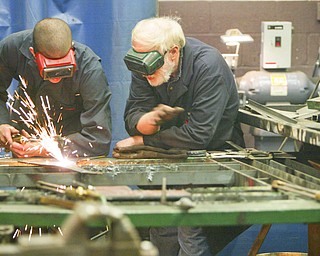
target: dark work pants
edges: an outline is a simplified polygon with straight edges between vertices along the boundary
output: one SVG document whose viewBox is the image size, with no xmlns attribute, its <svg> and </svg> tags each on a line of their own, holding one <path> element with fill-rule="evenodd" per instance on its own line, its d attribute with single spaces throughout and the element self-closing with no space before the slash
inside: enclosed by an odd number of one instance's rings
<svg viewBox="0 0 320 256">
<path fill-rule="evenodd" d="M 215 255 L 227 245 L 235 238 L 250 226 L 223 226 L 219 227 L 215 226 L 213 227 L 170 227 L 150 228 L 150 241 L 159 249 L 159 256 L 211 256 Z"/>
</svg>

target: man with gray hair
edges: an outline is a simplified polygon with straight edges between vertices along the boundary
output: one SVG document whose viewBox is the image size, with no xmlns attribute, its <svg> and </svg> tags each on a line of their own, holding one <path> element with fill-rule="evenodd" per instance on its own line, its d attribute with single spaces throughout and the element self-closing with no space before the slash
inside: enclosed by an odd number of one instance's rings
<svg viewBox="0 0 320 256">
<path fill-rule="evenodd" d="M 63 154 L 70 157 L 100 155 L 108 155 L 111 138 L 111 121 L 110 104 L 111 94 L 105 74 L 101 64 L 101 59 L 88 47 L 72 40 L 71 29 L 65 21 L 57 18 L 47 18 L 38 22 L 32 30 L 21 31 L 10 35 L 0 41 L 0 144 L 12 151 L 16 157 L 48 156 L 48 152 L 42 146 L 37 146 L 37 142 L 18 143 L 11 138 L 17 134 L 24 135 L 27 139 L 34 131 L 31 125 L 21 120 L 21 113 L 28 113 L 30 107 L 23 104 L 22 98 L 15 101 L 12 109 L 17 109 L 10 114 L 5 106 L 8 99 L 7 90 L 13 78 L 20 82 L 17 91 L 20 97 L 27 95 L 35 105 L 34 108 L 37 113 L 38 122 L 43 125 L 49 117 L 58 135 L 64 136 Z M 43 109 L 43 98 L 50 105 Z M 21 77 L 25 81 L 26 86 L 22 84 Z"/>
<path fill-rule="evenodd" d="M 176 148 L 190 150 L 222 150 L 228 147 L 227 141 L 231 141 L 244 147 L 243 135 L 239 125 L 236 121 L 239 105 L 238 93 L 232 72 L 218 50 L 194 38 L 185 38 L 182 28 L 176 19 L 168 17 L 160 17 L 143 20 L 137 23 L 132 32 L 132 47 L 125 56 L 124 60 L 128 68 L 132 73 L 131 87 L 124 114 L 126 129 L 130 137 L 118 142 L 114 150 L 114 157 L 118 157 L 118 149 L 135 146 L 150 146 L 165 149 Z M 178 255 L 203 256 L 212 254 L 205 235 L 201 227 L 175 227 L 170 228 L 151 228 L 150 235 L 151 240 L 158 248 L 161 255 L 169 256 Z"/>
</svg>

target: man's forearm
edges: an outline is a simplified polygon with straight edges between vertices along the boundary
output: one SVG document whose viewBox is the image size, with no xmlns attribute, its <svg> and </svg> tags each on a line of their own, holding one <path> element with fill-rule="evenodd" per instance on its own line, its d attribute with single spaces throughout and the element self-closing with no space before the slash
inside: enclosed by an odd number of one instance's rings
<svg viewBox="0 0 320 256">
<path fill-rule="evenodd" d="M 157 125 L 157 124 L 154 119 L 152 111 L 142 116 L 139 120 L 136 127 L 139 132 L 144 135 L 150 135 L 154 134 L 158 132 L 160 128 L 160 125 Z"/>
</svg>

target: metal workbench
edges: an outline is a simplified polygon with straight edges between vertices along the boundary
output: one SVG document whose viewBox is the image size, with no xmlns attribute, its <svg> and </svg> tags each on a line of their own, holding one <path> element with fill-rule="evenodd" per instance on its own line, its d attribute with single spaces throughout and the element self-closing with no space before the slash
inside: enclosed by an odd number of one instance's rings
<svg viewBox="0 0 320 256">
<path fill-rule="evenodd" d="M 68 168 L 58 167 L 48 164 L 42 166 L 29 164 L 34 160 L 29 159 L 28 163 L 10 159 L 3 159 L 3 165 L 0 175 L 1 186 L 11 186 L 15 184 L 32 189 L 36 187 L 36 183 L 40 180 L 68 185 L 77 182 L 97 186 L 124 185 L 159 186 L 163 185 L 163 178 L 166 178 L 166 185 L 180 185 L 189 193 L 189 197 L 194 204 L 190 207 L 181 207 L 178 199 L 174 201 L 170 200 L 160 201 L 163 199 L 143 200 L 138 199 L 120 200 L 108 199 L 108 194 L 104 195 L 107 203 L 118 208 L 125 213 L 136 227 L 159 226 L 178 226 L 182 225 L 201 226 L 245 225 L 279 223 L 307 223 L 317 228 L 320 221 L 320 201 L 297 193 L 273 189 L 271 185 L 273 180 L 282 180 L 315 191 L 320 191 L 320 175 L 318 170 L 300 163 L 287 156 L 277 159 L 273 157 L 266 159 L 231 158 L 227 159 L 212 159 L 209 154 L 207 157 L 179 160 L 148 159 L 142 160 L 120 160 L 108 158 L 84 159 L 79 162 L 79 166 L 91 173 L 81 173 Z M 59 225 L 74 211 L 55 206 L 31 204 L 24 201 L 6 200 L 0 204 L 0 224 L 11 224 L 19 226 L 30 225 L 38 226 Z M 95 223 L 96 227 L 103 223 Z"/>
<path fill-rule="evenodd" d="M 126 186 L 159 189 L 162 195 L 151 199 L 138 197 L 127 200 L 118 200 L 107 194 L 103 194 L 106 204 L 116 207 L 125 213 L 136 227 L 161 226 L 217 226 L 286 223 L 305 223 L 309 225 L 309 255 L 319 255 L 319 239 L 315 239 L 314 232 L 320 232 L 320 204 L 318 196 L 320 189 L 320 174 L 319 170 L 301 163 L 293 156 L 279 152 L 270 152 L 266 155 L 241 155 L 215 159 L 209 151 L 206 157 L 190 157 L 186 159 L 144 159 L 128 160 L 108 158 L 87 158 L 74 160 L 74 166 L 64 166 L 51 159 L 0 159 L 0 187 L 14 187 L 18 190 L 8 190 L 9 196 L 0 203 L 0 224 L 5 225 L 10 224 L 18 226 L 29 225 L 40 226 L 61 225 L 74 210 L 55 206 L 31 203 L 25 200 L 17 201 L 13 195 L 22 189 L 31 190 L 36 189 L 39 181 L 64 185 L 68 186 L 75 183 L 90 185 L 97 187 L 114 186 Z M 240 110 L 240 120 L 244 123 L 316 146 L 320 146 L 320 136 L 318 123 L 310 122 L 311 118 L 317 117 L 318 113 L 309 111 L 297 114 L 299 107 L 295 107 L 291 114 L 286 114 L 283 109 L 278 113 L 251 102 L 251 108 L 247 107 Z M 162 196 L 169 191 L 172 185 L 177 186 L 187 193 L 192 205 L 186 207 L 180 202 L 185 196 L 178 197 L 174 200 Z M 275 189 L 272 185 L 275 179 L 296 186 L 297 190 L 291 191 Z M 298 192 L 303 189 L 308 189 L 313 192 L 307 195 Z M 99 226 L 104 224 L 99 222 L 92 225 Z M 310 119 L 301 120 L 302 115 Z"/>
</svg>

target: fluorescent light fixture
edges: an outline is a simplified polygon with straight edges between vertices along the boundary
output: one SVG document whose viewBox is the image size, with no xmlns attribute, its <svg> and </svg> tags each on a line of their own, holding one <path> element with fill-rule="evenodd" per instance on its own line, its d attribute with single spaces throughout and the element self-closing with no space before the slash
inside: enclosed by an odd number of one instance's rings
<svg viewBox="0 0 320 256">
<path fill-rule="evenodd" d="M 239 45 L 237 44 L 242 43 L 253 42 L 254 41 L 252 37 L 250 35 L 246 34 L 242 34 L 239 29 L 230 29 L 226 31 L 225 35 L 220 36 L 222 42 L 227 45 Z"/>
<path fill-rule="evenodd" d="M 254 41 L 252 37 L 250 35 L 246 34 L 242 34 L 239 29 L 230 29 L 226 31 L 225 35 L 220 36 L 221 40 L 225 45 L 230 46 L 236 46 L 236 50 L 234 54 L 222 54 L 222 55 L 226 61 L 231 70 L 234 72 L 234 71 L 238 64 L 238 60 L 239 54 L 240 43 L 245 43 Z"/>
</svg>

